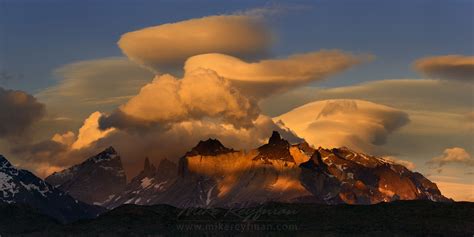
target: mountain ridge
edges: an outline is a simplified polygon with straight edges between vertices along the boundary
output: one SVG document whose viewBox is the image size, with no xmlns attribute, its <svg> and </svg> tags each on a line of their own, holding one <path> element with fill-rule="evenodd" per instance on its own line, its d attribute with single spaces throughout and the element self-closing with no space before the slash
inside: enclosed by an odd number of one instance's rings
<svg viewBox="0 0 474 237">
<path fill-rule="evenodd" d="M 90 157 L 84 161 L 59 172 L 56 172 L 45 178 L 45 181 L 66 192 L 77 199 L 90 204 L 99 205 L 108 199 L 112 195 L 123 190 L 126 185 L 126 178 L 121 159 L 116 150 L 111 146 L 99 153 Z"/>
<path fill-rule="evenodd" d="M 329 149 L 323 148 L 314 148 L 305 142 L 292 145 L 282 138 L 278 132 L 273 132 L 267 143 L 253 150 L 247 151 L 236 151 L 223 145 L 216 139 L 201 141 L 179 160 L 177 175 L 166 180 L 166 176 L 157 180 L 167 183 L 161 186 L 159 192 L 151 196 L 140 194 L 148 192 L 135 185 L 134 191 L 127 193 L 127 200 L 117 201 L 107 207 L 115 207 L 125 203 L 131 203 L 143 205 L 167 204 L 179 207 L 191 207 L 195 206 L 206 207 L 212 206 L 223 207 L 247 205 L 255 205 L 271 201 L 278 202 L 311 202 L 327 204 L 370 204 L 400 200 L 426 200 L 446 202 L 452 201 L 443 196 L 436 185 L 417 172 L 413 172 L 402 166 L 386 160 L 353 151 L 345 147 Z"/>
<path fill-rule="evenodd" d="M 5 157 L 0 155 L 0 203 L 9 204 L 25 204 L 37 209 L 42 213 L 62 222 L 69 222 L 80 219 L 92 218 L 102 212 L 103 208 L 86 204 L 75 199 L 66 193 L 56 188 L 39 178 L 29 171 L 15 168 Z"/>
</svg>

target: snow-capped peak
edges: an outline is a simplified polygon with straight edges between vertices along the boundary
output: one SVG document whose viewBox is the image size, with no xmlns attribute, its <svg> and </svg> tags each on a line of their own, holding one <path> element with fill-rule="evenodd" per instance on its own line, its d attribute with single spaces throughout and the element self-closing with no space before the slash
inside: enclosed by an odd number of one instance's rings
<svg viewBox="0 0 474 237">
<path fill-rule="evenodd" d="M 26 170 L 18 169 L 11 165 L 6 158 L 0 155 L 0 203 L 19 203 L 26 204 L 41 211 L 43 213 L 51 216 L 61 221 L 70 221 L 75 220 L 78 218 L 89 218 L 97 215 L 100 210 L 96 208 L 76 200 L 64 192 L 55 188 L 30 172 Z"/>
</svg>

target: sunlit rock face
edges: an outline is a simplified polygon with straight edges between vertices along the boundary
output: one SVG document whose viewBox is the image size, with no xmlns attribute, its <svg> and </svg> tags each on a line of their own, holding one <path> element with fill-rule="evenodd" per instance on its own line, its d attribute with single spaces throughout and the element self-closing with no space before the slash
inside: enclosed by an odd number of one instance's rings
<svg viewBox="0 0 474 237">
<path fill-rule="evenodd" d="M 82 163 L 71 167 L 60 172 L 56 172 L 46 178 L 45 181 L 59 189 L 63 190 L 75 198 L 87 203 L 97 205 L 101 205 L 108 200 L 110 196 L 123 191 L 126 185 L 126 178 L 120 157 L 114 149 L 113 147 L 109 147 L 100 153 L 88 159 Z"/>
<path fill-rule="evenodd" d="M 0 155 L 0 203 L 15 204 L 24 204 L 34 208 L 43 214 L 50 216 L 62 222 L 68 222 L 80 219 L 94 217 L 103 211 L 101 208 L 92 206 L 74 199 L 73 197 L 45 182 L 30 172 L 25 170 L 18 169 L 11 165 L 6 158 Z"/>
<path fill-rule="evenodd" d="M 356 152 L 344 147 L 335 149 L 313 148 L 305 142 L 291 145 L 275 131 L 268 143 L 256 149 L 248 151 L 235 151 L 226 147 L 216 140 L 201 141 L 198 145 L 181 158 L 176 173 L 168 173 L 174 165 L 166 165 L 169 161 L 163 160 L 154 173 L 145 175 L 150 166 L 145 164 L 144 171 L 132 180 L 133 187 L 115 198 L 109 208 L 125 203 L 131 203 L 143 205 L 160 204 L 164 203 L 180 207 L 221 207 L 253 205 L 268 202 L 312 202 L 328 204 L 348 203 L 353 204 L 371 204 L 396 200 L 408 200 L 419 199 L 437 201 L 451 201 L 442 195 L 436 185 L 418 173 L 412 172 L 403 166 L 383 159 Z M 164 169 L 159 166 L 169 167 Z"/>
<path fill-rule="evenodd" d="M 302 181 L 305 187 L 312 191 L 313 197 L 307 199 L 331 203 L 371 204 L 396 200 L 413 200 L 417 199 L 437 201 L 451 201 L 447 198 L 442 196 L 436 185 L 417 172 L 412 172 L 402 165 L 396 164 L 390 161 L 360 153 L 355 152 L 347 148 L 343 147 L 341 148 L 327 149 L 321 148 L 315 149 L 313 155 L 309 161 L 299 165 L 303 170 Z"/>
</svg>

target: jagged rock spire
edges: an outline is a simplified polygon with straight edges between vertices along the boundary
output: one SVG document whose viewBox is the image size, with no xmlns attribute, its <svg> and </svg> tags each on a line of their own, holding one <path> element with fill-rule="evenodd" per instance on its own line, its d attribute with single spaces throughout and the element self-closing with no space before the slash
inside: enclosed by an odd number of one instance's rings
<svg viewBox="0 0 474 237">
<path fill-rule="evenodd" d="M 150 162 L 148 157 L 146 157 L 144 163 L 144 167 L 143 172 L 147 173 L 145 174 L 150 174 L 155 172 L 156 170 L 155 166 Z"/>
<path fill-rule="evenodd" d="M 281 141 L 282 139 L 278 131 L 273 131 L 268 143 L 271 144 L 277 143 Z"/>
<path fill-rule="evenodd" d="M 323 162 L 321 154 L 319 151 L 320 150 L 315 150 L 313 154 L 308 161 L 304 162 L 300 164 L 300 167 L 311 169 L 326 169 L 327 167 L 327 165 Z"/>
<path fill-rule="evenodd" d="M 151 167 L 150 162 L 148 157 L 145 158 L 144 166 L 144 170 L 149 170 Z"/>
<path fill-rule="evenodd" d="M 276 131 L 273 131 L 268 143 L 258 148 L 259 155 L 254 158 L 256 160 L 262 160 L 268 163 L 272 163 L 268 160 L 282 160 L 287 161 L 294 162 L 294 158 L 291 155 L 289 151 L 290 146 L 289 142 L 281 138 L 280 134 Z"/>
</svg>

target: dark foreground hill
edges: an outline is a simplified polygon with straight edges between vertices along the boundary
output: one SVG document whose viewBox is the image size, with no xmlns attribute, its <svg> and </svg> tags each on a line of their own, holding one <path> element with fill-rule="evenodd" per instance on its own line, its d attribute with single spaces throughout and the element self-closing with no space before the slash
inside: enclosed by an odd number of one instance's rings
<svg viewBox="0 0 474 237">
<path fill-rule="evenodd" d="M 427 201 L 396 201 L 391 203 L 383 203 L 372 205 L 350 205 L 290 204 L 273 203 L 249 208 L 235 209 L 180 209 L 166 205 L 145 206 L 129 205 L 123 205 L 92 220 L 84 220 L 66 225 L 62 225 L 47 217 L 26 210 L 24 206 L 0 205 L 0 235 L 5 236 L 13 235 L 40 236 L 255 236 L 289 236 L 433 236 L 472 236 L 474 232 L 474 203 L 465 202 L 449 203 L 438 203 Z"/>
</svg>

